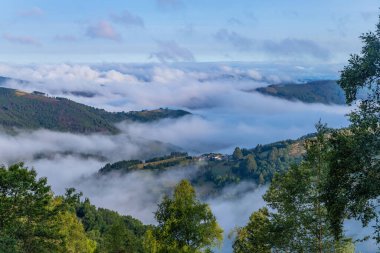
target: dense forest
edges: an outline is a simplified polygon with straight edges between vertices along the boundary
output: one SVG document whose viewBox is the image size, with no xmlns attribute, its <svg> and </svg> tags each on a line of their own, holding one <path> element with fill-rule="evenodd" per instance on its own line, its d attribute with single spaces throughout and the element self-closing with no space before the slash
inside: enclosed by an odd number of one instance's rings
<svg viewBox="0 0 380 253">
<path fill-rule="evenodd" d="M 85 133 L 85 134 L 97 132 L 114 134 L 120 132 L 113 124 L 127 120 L 141 122 L 147 122 L 167 118 L 178 118 L 189 114 L 188 112 L 181 110 L 160 109 L 152 110 L 113 113 L 74 102 L 68 99 L 59 97 L 50 97 L 43 93 L 39 92 L 28 93 L 23 91 L 0 87 L 0 126 L 6 129 L 18 128 L 23 129 L 37 129 L 42 128 L 57 131 L 80 133 Z"/>
</svg>

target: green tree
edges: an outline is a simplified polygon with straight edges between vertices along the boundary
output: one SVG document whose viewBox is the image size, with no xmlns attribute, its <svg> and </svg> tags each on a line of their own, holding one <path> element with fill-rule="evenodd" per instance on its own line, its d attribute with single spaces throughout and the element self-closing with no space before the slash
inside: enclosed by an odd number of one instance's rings
<svg viewBox="0 0 380 253">
<path fill-rule="evenodd" d="M 97 218 L 97 211 L 95 206 L 91 205 L 89 198 L 85 198 L 84 202 L 80 203 L 80 202 L 77 203 L 77 207 L 76 209 L 77 215 L 81 220 L 83 224 L 86 231 L 96 230 L 100 230 L 100 223 L 102 222 L 98 216 Z"/>
<path fill-rule="evenodd" d="M 243 158 L 243 154 L 240 148 L 238 147 L 236 147 L 234 151 L 232 157 L 233 155 L 233 159 L 238 160 L 242 159 Z"/>
<path fill-rule="evenodd" d="M 62 239 L 57 226 L 51 219 L 58 213 L 58 210 L 51 205 L 53 199 L 53 195 L 47 183 L 46 178 L 37 179 L 37 173 L 33 170 L 29 170 L 20 163 L 11 166 L 8 168 L 4 167 L 0 167 L 0 252 L 27 252 L 31 253 L 36 252 L 54 252 L 58 250 Z"/>
<path fill-rule="evenodd" d="M 270 213 L 265 209 L 260 210 L 252 215 L 250 221 L 246 227 L 240 229 L 234 246 L 235 252 L 269 252 L 273 251 L 286 252 L 334 252 L 343 245 L 343 237 L 340 241 L 336 241 L 330 231 L 330 221 L 328 218 L 327 209 L 322 197 L 324 193 L 329 167 L 330 146 L 327 138 L 328 134 L 325 126 L 321 124 L 317 124 L 317 133 L 316 137 L 306 141 L 306 154 L 302 163 L 298 165 L 293 165 L 285 174 L 276 174 L 268 190 L 263 197 L 269 207 L 276 211 Z"/>
<path fill-rule="evenodd" d="M 75 213 L 67 211 L 63 211 L 54 217 L 54 222 L 58 223 L 59 229 L 59 233 L 62 237 L 62 241 L 59 252 L 66 253 L 91 253 L 95 252 L 96 246 L 96 242 L 88 238 L 84 230 L 82 223 L 78 219 Z"/>
<path fill-rule="evenodd" d="M 123 216 L 114 211 L 102 208 L 97 208 L 91 204 L 89 199 L 85 199 L 83 202 L 77 201 L 76 208 L 76 212 L 78 217 L 82 222 L 85 228 L 85 230 L 89 238 L 96 241 L 97 245 L 97 253 L 120 252 L 137 253 L 144 252 L 143 247 L 143 238 L 147 228 L 140 221 L 128 216 Z"/>
<path fill-rule="evenodd" d="M 279 155 L 279 152 L 277 148 L 275 147 L 273 147 L 273 148 L 269 154 L 268 156 L 269 160 L 273 162 L 274 161 L 276 161 Z"/>
<path fill-rule="evenodd" d="M 339 83 L 345 92 L 347 103 L 354 104 L 359 97 L 358 107 L 349 116 L 351 124 L 347 132 L 337 133 L 333 138 L 336 162 L 330 171 L 329 191 L 335 193 L 337 198 L 327 194 L 326 200 L 334 233 L 337 237 L 341 234 L 343 217 L 360 218 L 364 226 L 368 225 L 371 220 L 379 222 L 380 218 L 378 205 L 380 198 L 380 86 L 380 20 L 375 32 L 369 32 L 362 35 L 363 46 L 360 55 L 352 54 L 347 66 L 343 69 Z M 377 231 L 373 237 L 380 243 L 380 226 L 377 222 Z"/>
<path fill-rule="evenodd" d="M 246 253 L 250 252 L 255 253 L 271 253 L 272 246 L 271 239 L 271 224 L 269 216 L 269 212 L 267 208 L 263 208 L 253 213 L 250 217 L 248 224 L 244 227 L 237 229 L 236 233 L 236 237 L 233 243 L 233 251 L 236 253 Z"/>
<path fill-rule="evenodd" d="M 159 251 L 160 246 L 154 235 L 154 231 L 150 229 L 148 229 L 145 234 L 143 240 L 143 244 L 144 252 L 147 253 L 158 253 Z"/>
<path fill-rule="evenodd" d="M 252 154 L 248 154 L 244 159 L 241 159 L 237 167 L 234 167 L 233 170 L 234 173 L 241 177 L 252 177 L 256 171 L 257 169 L 257 164 L 255 159 L 253 155 Z"/>
<path fill-rule="evenodd" d="M 255 159 L 253 155 L 251 154 L 249 154 L 244 161 L 244 166 L 247 172 L 252 175 L 257 169 L 257 164 Z"/>
<path fill-rule="evenodd" d="M 195 190 L 187 180 L 183 180 L 174 188 L 174 194 L 172 198 L 165 196 L 162 202 L 158 205 L 158 209 L 155 213 L 155 217 L 158 223 L 155 233 L 156 238 L 160 246 L 158 252 L 203 252 L 208 250 L 209 248 L 219 246 L 222 240 L 223 235 L 223 231 L 218 224 L 208 205 L 197 200 Z"/>
<path fill-rule="evenodd" d="M 106 251 L 106 252 L 113 253 L 126 253 L 127 251 L 126 245 L 127 231 L 124 225 L 120 222 L 116 222 L 110 226 L 104 236 L 104 244 Z"/>
</svg>

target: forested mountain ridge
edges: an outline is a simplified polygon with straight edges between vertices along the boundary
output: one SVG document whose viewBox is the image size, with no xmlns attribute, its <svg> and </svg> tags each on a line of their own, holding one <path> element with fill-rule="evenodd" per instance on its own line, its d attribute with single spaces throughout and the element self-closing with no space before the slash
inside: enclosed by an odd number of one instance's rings
<svg viewBox="0 0 380 253">
<path fill-rule="evenodd" d="M 267 95 L 281 98 L 294 101 L 295 100 L 301 101 L 307 103 L 337 104 L 345 105 L 345 95 L 343 89 L 339 86 L 335 80 L 320 80 L 300 84 L 290 83 L 286 84 L 282 84 L 270 85 L 266 87 L 261 87 L 254 90 L 265 95 Z"/>
<path fill-rule="evenodd" d="M 79 133 L 85 133 L 85 134 L 97 132 L 114 134 L 119 131 L 113 124 L 126 120 L 141 122 L 147 122 L 167 118 L 178 118 L 191 113 L 181 110 L 160 109 L 148 111 L 116 112 L 109 112 L 72 101 L 68 99 L 59 97 L 51 97 L 47 96 L 43 93 L 37 92 L 29 93 L 18 90 L 0 87 L 0 126 L 6 129 L 16 128 L 27 129 L 36 129 L 43 128 L 56 131 Z"/>
<path fill-rule="evenodd" d="M 258 145 L 254 148 L 250 149 L 244 149 L 236 148 L 233 154 L 228 155 L 213 153 L 196 156 L 190 156 L 186 153 L 180 152 L 173 152 L 169 155 L 146 160 L 125 160 L 107 164 L 99 170 L 98 176 L 104 176 L 110 173 L 119 173 L 124 174 L 141 170 L 149 170 L 158 173 L 172 169 L 185 168 L 189 166 L 196 166 L 199 168 L 192 180 L 193 185 L 207 187 L 207 194 L 217 193 L 221 189 L 226 186 L 237 183 L 244 180 L 252 181 L 258 184 L 264 184 L 271 181 L 276 172 L 284 172 L 291 164 L 295 164 L 300 162 L 305 151 L 304 144 L 305 138 L 301 138 L 297 140 L 289 140 L 281 141 L 265 145 Z"/>
</svg>

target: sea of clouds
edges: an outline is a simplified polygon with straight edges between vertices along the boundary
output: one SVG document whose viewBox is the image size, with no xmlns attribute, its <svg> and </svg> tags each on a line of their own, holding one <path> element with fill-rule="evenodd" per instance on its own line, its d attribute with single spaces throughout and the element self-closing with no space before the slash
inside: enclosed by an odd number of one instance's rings
<svg viewBox="0 0 380 253">
<path fill-rule="evenodd" d="M 199 63 L 195 64 L 134 65 L 128 64 L 100 64 L 96 65 L 76 64 L 42 65 L 18 65 L 0 64 L 0 75 L 27 82 L 11 81 L 1 84 L 6 87 L 30 91 L 40 91 L 52 96 L 66 97 L 75 101 L 111 111 L 124 111 L 150 109 L 165 107 L 190 111 L 192 115 L 177 119 L 167 119 L 150 123 L 140 123 L 122 122 L 116 125 L 122 133 L 113 136 L 100 134 L 84 135 L 54 132 L 46 130 L 28 131 L 19 131 L 15 136 L 0 132 L 0 163 L 6 165 L 20 161 L 25 162 L 27 166 L 35 168 L 40 176 L 46 176 L 56 194 L 62 194 L 67 187 L 74 187 L 83 192 L 95 205 L 112 209 L 124 214 L 129 214 L 147 223 L 154 223 L 153 213 L 163 194 L 168 192 L 182 178 L 191 178 L 197 170 L 196 166 L 182 168 L 159 174 L 148 172 L 135 172 L 124 176 L 113 175 L 97 178 L 92 176 L 108 162 L 132 159 L 144 159 L 176 149 L 195 154 L 214 152 L 231 153 L 235 146 L 251 148 L 257 145 L 287 139 L 294 139 L 314 131 L 314 124 L 320 120 L 335 128 L 347 126 L 347 120 L 345 116 L 351 109 L 345 106 L 316 104 L 308 104 L 265 96 L 251 90 L 276 83 L 297 82 L 321 78 L 337 78 L 336 67 L 322 68 L 315 67 L 248 64 Z M 245 182 L 233 188 L 226 189 L 224 194 L 218 197 L 206 199 L 227 234 L 236 226 L 244 225 L 251 213 L 264 205 L 261 196 L 265 191 L 265 187 L 258 188 L 250 183 Z M 231 252 L 231 243 L 228 239 L 222 252 Z M 238 198 L 230 198 L 228 193 L 242 191 Z"/>
</svg>

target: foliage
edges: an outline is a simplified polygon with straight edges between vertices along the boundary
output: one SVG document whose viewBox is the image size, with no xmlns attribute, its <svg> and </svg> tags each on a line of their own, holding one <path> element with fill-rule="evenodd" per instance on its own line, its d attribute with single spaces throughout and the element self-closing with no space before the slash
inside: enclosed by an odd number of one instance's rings
<svg viewBox="0 0 380 253">
<path fill-rule="evenodd" d="M 284 173 L 291 164 L 300 163 L 304 149 L 302 146 L 303 140 L 298 140 L 294 141 L 288 140 L 265 145 L 259 145 L 252 149 L 237 149 L 241 150 L 242 156 L 239 160 L 235 159 L 233 155 L 221 160 L 208 160 L 205 164 L 201 166 L 198 174 L 193 182 L 196 185 L 212 184 L 217 193 L 222 188 L 231 184 L 235 184 L 243 180 L 250 180 L 255 182 L 258 184 L 264 184 L 270 182 L 276 172 Z"/>
<path fill-rule="evenodd" d="M 245 253 L 250 252 L 255 253 L 271 253 L 271 238 L 270 233 L 271 229 L 271 225 L 269 217 L 269 212 L 267 208 L 263 208 L 255 212 L 250 216 L 248 224 L 244 227 L 238 228 L 236 232 L 237 234 L 233 244 L 233 251 L 236 253 Z"/>
<path fill-rule="evenodd" d="M 29 170 L 21 163 L 8 167 L 0 167 L 0 252 L 9 253 L 38 253 L 42 252 L 51 253 L 91 253 L 96 252 L 101 253 L 126 252 L 130 253 L 143 252 L 142 241 L 143 236 L 147 229 L 141 222 L 129 216 L 122 216 L 115 212 L 93 206 L 88 199 L 80 201 L 81 194 L 76 193 L 74 189 L 68 189 L 65 196 L 54 196 L 47 184 L 46 178 L 37 179 L 37 173 L 33 170 Z"/>
<path fill-rule="evenodd" d="M 380 22 L 379 20 L 376 31 L 363 34 L 361 38 L 364 44 L 360 55 L 352 54 L 347 66 L 343 69 L 339 83 L 346 93 L 347 102 L 351 104 L 357 102 L 358 106 L 349 116 L 351 124 L 347 132 L 335 133 L 333 140 L 335 162 L 332 167 L 329 175 L 331 179 L 328 190 L 336 195 L 336 200 L 327 195 L 330 217 L 335 235 L 338 236 L 342 228 L 342 218 L 346 216 L 362 220 L 363 226 L 367 226 L 371 220 L 376 222 L 376 232 L 373 237 L 379 244 L 380 240 L 379 234 L 380 232 L 379 220 L 380 216 L 378 208 L 380 201 L 380 90 Z M 358 95 L 365 90 L 366 96 L 357 101 Z"/>
<path fill-rule="evenodd" d="M 236 147 L 232 155 L 233 159 L 238 160 L 239 160 L 243 158 L 243 154 L 240 148 L 238 147 Z"/>
<path fill-rule="evenodd" d="M 158 253 L 160 247 L 156 238 L 155 239 L 154 231 L 150 229 L 148 229 L 145 234 L 144 236 L 143 243 L 144 252 L 147 253 Z"/>
<path fill-rule="evenodd" d="M 35 171 L 24 168 L 22 162 L 11 166 L 8 168 L 0 167 L 0 252 L 60 252 L 91 253 L 95 251 L 96 246 L 95 242 L 87 238 L 82 224 L 69 207 L 67 202 L 61 197 L 54 197 L 47 183 L 46 178 L 37 179 L 37 175 Z"/>
<path fill-rule="evenodd" d="M 178 118 L 189 114 L 188 112 L 181 110 L 160 109 L 149 111 L 118 112 L 114 113 L 77 103 L 68 99 L 57 97 L 49 97 L 36 93 L 27 93 L 22 91 L 0 87 L 0 126 L 8 129 L 15 128 L 34 129 L 43 128 L 51 130 L 68 132 L 83 133 L 92 133 L 96 132 L 109 133 L 116 133 L 119 131 L 113 124 L 125 120 L 143 122 L 148 122 L 165 118 Z"/>
<path fill-rule="evenodd" d="M 123 216 L 113 211 L 102 208 L 97 208 L 88 201 L 90 200 L 86 199 L 82 202 L 77 202 L 75 206 L 77 216 L 82 222 L 87 234 L 97 242 L 97 252 L 105 253 L 122 252 L 134 253 L 143 252 L 143 248 L 142 244 L 143 236 L 147 229 L 141 222 L 129 216 Z"/>
<path fill-rule="evenodd" d="M 58 249 L 58 243 L 61 239 L 59 229 L 51 219 L 53 215 L 57 214 L 58 210 L 52 207 L 53 196 L 47 183 L 46 178 L 37 179 L 37 175 L 35 171 L 24 168 L 22 162 L 11 166 L 8 168 L 0 167 L 0 252 L 50 252 Z"/>
<path fill-rule="evenodd" d="M 165 196 L 161 203 L 158 205 L 158 209 L 155 213 L 155 217 L 158 223 L 155 233 L 155 238 L 158 243 L 156 244 L 159 252 L 204 252 L 213 247 L 219 246 L 222 240 L 223 231 L 218 224 L 208 205 L 203 203 L 196 199 L 196 195 L 194 189 L 188 181 L 183 180 L 174 188 L 174 193 L 172 198 Z M 154 245 L 153 241 L 145 245 Z M 149 232 L 147 236 L 149 239 Z M 151 246 L 149 248 L 155 248 Z"/>
<path fill-rule="evenodd" d="M 345 250 L 349 248 L 346 240 L 342 236 L 340 240 L 335 240 L 330 229 L 330 220 L 328 214 L 326 205 L 323 201 L 323 196 L 329 170 L 329 165 L 330 148 L 327 129 L 322 124 L 317 124 L 317 134 L 315 138 L 309 139 L 305 142 L 306 149 L 306 153 L 303 161 L 298 165 L 293 165 L 285 174 L 276 174 L 267 192 L 263 197 L 270 208 L 275 210 L 271 213 L 265 208 L 253 213 L 247 226 L 239 229 L 235 240 L 234 247 L 235 252 L 270 252 L 274 251 L 285 252 L 335 252 L 339 249 Z"/>
<path fill-rule="evenodd" d="M 75 214 L 75 213 L 68 211 L 63 211 L 54 217 L 54 221 L 59 227 L 59 233 L 63 241 L 60 244 L 60 252 L 65 253 L 91 253 L 95 252 L 97 246 L 95 241 L 88 238 L 84 230 L 83 225 L 79 220 Z"/>
</svg>

